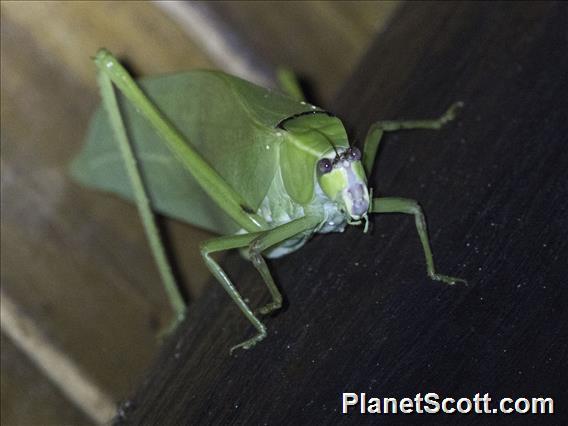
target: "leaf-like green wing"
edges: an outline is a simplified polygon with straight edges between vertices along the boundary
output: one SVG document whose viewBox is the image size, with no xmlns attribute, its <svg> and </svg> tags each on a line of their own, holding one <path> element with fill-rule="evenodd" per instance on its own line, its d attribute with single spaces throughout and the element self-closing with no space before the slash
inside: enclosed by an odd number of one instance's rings
<svg viewBox="0 0 568 426">
<path fill-rule="evenodd" d="M 187 73 L 144 79 L 140 83 L 146 94 L 204 158 L 247 202 L 247 207 L 256 210 L 266 194 L 278 167 L 278 148 L 283 138 L 278 136 L 275 127 L 284 118 L 312 108 L 285 96 L 220 72 L 208 71 L 193 71 Z M 233 233 L 239 227 L 205 193 L 171 153 L 143 117 L 121 96 L 121 106 L 127 128 L 137 154 L 150 196 L 156 209 L 167 215 L 218 233 Z M 131 200 L 132 193 L 112 131 L 104 111 L 98 110 L 94 117 L 88 133 L 87 145 L 72 165 L 72 176 L 85 185 L 112 192 Z"/>
</svg>

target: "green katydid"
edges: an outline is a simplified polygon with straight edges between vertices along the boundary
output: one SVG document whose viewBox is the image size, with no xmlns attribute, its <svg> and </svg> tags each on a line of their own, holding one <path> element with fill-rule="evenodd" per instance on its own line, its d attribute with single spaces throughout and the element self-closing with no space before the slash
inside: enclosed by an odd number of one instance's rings
<svg viewBox="0 0 568 426">
<path fill-rule="evenodd" d="M 439 119 L 412 121 L 379 121 L 372 125 L 365 139 L 362 155 L 356 147 L 350 146 L 342 122 L 331 114 L 304 101 L 301 92 L 288 73 L 285 79 L 288 94 L 262 88 L 238 78 L 218 71 L 197 71 L 144 79 L 137 84 L 109 51 L 101 49 L 95 57 L 105 109 L 99 109 L 92 123 L 86 147 L 73 164 L 73 174 L 82 183 L 136 200 L 172 304 L 179 318 L 184 315 L 185 305 L 176 289 L 155 228 L 148 200 L 157 211 L 222 235 L 201 244 L 201 252 L 206 265 L 257 331 L 253 337 L 233 347 L 249 349 L 267 336 L 266 328 L 240 294 L 222 268 L 210 255 L 215 252 L 239 248 L 259 272 L 273 300 L 257 311 L 262 316 L 281 308 L 282 297 L 263 258 L 283 256 L 302 247 L 314 233 L 342 232 L 348 225 L 368 224 L 368 215 L 374 213 L 401 213 L 413 215 L 424 253 L 428 277 L 450 284 L 465 280 L 438 274 L 435 269 L 424 215 L 417 201 L 392 197 L 373 198 L 367 183 L 383 133 L 403 129 L 438 129 L 453 119 L 461 103 L 453 104 Z M 120 107 L 112 83 L 121 91 Z"/>
</svg>

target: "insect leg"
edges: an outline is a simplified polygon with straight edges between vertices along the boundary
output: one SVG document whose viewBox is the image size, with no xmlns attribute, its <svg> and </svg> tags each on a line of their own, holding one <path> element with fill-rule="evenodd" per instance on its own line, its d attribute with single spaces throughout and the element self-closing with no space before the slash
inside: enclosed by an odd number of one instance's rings
<svg viewBox="0 0 568 426">
<path fill-rule="evenodd" d="M 218 173 L 199 153 L 191 144 L 166 118 L 140 88 L 124 68 L 109 51 L 101 48 L 94 59 L 100 73 L 106 74 L 114 84 L 148 121 L 160 136 L 162 140 L 170 150 L 210 197 L 226 213 L 238 224 L 250 232 L 256 232 L 266 227 L 264 219 L 255 213 L 250 213 L 244 200 Z"/>
<path fill-rule="evenodd" d="M 175 327 L 185 316 L 186 305 L 175 279 L 157 228 L 147 192 L 131 145 L 126 132 L 111 80 L 106 74 L 98 72 L 98 82 L 106 111 L 108 113 L 115 137 L 118 143 L 124 163 L 132 188 L 141 220 L 154 258 L 171 305 L 176 317 L 167 328 L 164 333 L 172 331 Z"/>
<path fill-rule="evenodd" d="M 254 266 L 260 273 L 269 291 L 273 301 L 271 302 L 260 308 L 259 308 L 257 312 L 262 315 L 266 315 L 281 308 L 283 299 L 281 293 L 276 285 L 267 265 L 266 262 L 260 252 L 251 249 L 249 253 L 250 259 Z M 257 239 L 253 244 L 259 240 Z"/>
<path fill-rule="evenodd" d="M 428 129 L 437 130 L 447 123 L 454 120 L 457 110 L 463 106 L 463 102 L 456 102 L 450 106 L 444 114 L 437 119 L 427 120 L 395 121 L 379 121 L 373 124 L 369 129 L 366 136 L 363 149 L 363 165 L 368 177 L 373 167 L 380 142 L 384 132 L 396 131 L 406 129 Z"/>
<path fill-rule="evenodd" d="M 207 266 L 211 272 L 223 287 L 245 316 L 257 330 L 257 335 L 250 339 L 242 343 L 231 348 L 231 353 L 236 349 L 240 347 L 248 349 L 266 337 L 267 333 L 265 327 L 255 315 L 246 303 L 225 272 L 219 265 L 209 254 L 212 253 L 242 247 L 247 246 L 252 238 L 253 240 L 259 233 L 252 234 L 248 234 L 236 236 L 221 237 L 209 240 L 201 244 L 201 253 Z"/>
<path fill-rule="evenodd" d="M 427 227 L 424 214 L 421 207 L 415 200 L 395 197 L 382 197 L 373 199 L 372 204 L 371 213 L 397 213 L 410 214 L 414 216 L 417 230 L 424 252 L 427 268 L 427 274 L 431 279 L 443 282 L 452 285 L 458 282 L 467 283 L 463 279 L 447 276 L 436 273 L 433 258 L 432 251 L 430 245 Z"/>
<path fill-rule="evenodd" d="M 273 246 L 297 235 L 304 231 L 314 229 L 318 224 L 322 222 L 322 218 L 315 216 L 308 216 L 277 227 L 262 234 L 253 241 L 249 247 L 249 256 L 254 266 L 259 272 L 267 286 L 273 300 L 269 303 L 258 310 L 259 314 L 266 315 L 281 308 L 282 302 L 282 297 L 271 275 L 267 265 L 262 255 L 263 251 Z"/>
<path fill-rule="evenodd" d="M 231 353 L 238 348 L 248 349 L 265 338 L 267 334 L 266 329 L 247 304 L 224 271 L 215 260 L 211 258 L 210 254 L 216 252 L 244 247 L 249 247 L 252 263 L 259 272 L 267 285 L 274 301 L 260 310 L 266 312 L 276 309 L 279 299 L 281 304 L 281 296 L 261 255 L 262 251 L 307 230 L 315 228 L 321 221 L 321 217 L 308 216 L 288 223 L 270 230 L 247 234 L 221 237 L 208 240 L 201 245 L 201 253 L 208 267 L 214 276 L 222 285 L 245 316 L 257 330 L 257 335 L 231 348 Z"/>
</svg>

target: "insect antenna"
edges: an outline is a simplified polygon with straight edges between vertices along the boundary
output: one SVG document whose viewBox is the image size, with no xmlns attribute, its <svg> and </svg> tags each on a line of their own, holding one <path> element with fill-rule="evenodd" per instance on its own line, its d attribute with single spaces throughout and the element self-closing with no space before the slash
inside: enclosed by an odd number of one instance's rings
<svg viewBox="0 0 568 426">
<path fill-rule="evenodd" d="M 328 140 L 328 141 L 332 147 L 336 155 L 334 161 L 332 162 L 336 163 L 339 160 L 340 156 L 335 146 L 332 142 Z"/>
</svg>

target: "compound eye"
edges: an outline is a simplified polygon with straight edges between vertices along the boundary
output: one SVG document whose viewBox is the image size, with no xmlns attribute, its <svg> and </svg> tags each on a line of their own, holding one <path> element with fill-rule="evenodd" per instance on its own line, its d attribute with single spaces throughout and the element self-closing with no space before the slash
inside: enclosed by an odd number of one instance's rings
<svg viewBox="0 0 568 426">
<path fill-rule="evenodd" d="M 318 161 L 318 170 L 321 174 L 325 174 L 330 172 L 331 171 L 333 167 L 332 162 L 329 158 L 324 158 Z"/>
<path fill-rule="evenodd" d="M 347 158 L 351 161 L 359 161 L 361 158 L 361 153 L 359 149 L 355 147 L 349 147 L 346 153 L 347 154 Z"/>
</svg>

